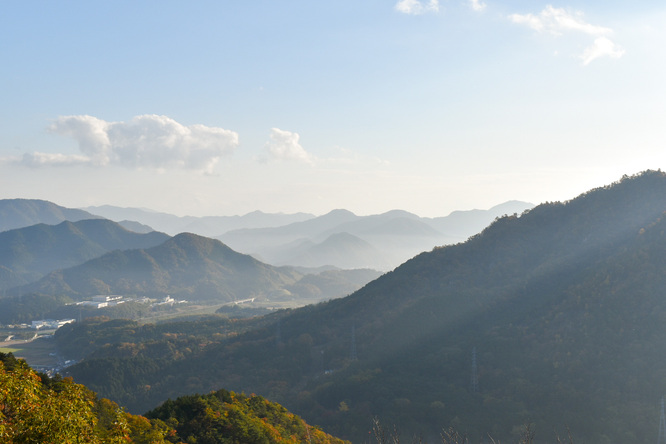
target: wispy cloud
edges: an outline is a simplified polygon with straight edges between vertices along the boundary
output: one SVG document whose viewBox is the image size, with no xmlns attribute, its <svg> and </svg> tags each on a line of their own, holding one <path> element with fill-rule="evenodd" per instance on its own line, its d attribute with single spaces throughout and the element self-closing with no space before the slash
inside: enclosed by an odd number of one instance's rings
<svg viewBox="0 0 666 444">
<path fill-rule="evenodd" d="M 87 156 L 77 155 L 68 155 L 57 153 L 50 153 L 34 152 L 32 153 L 25 153 L 21 158 L 14 159 L 12 163 L 16 163 L 31 167 L 54 166 L 62 166 L 85 165 L 90 164 L 90 160 Z"/>
<path fill-rule="evenodd" d="M 294 161 L 312 164 L 315 159 L 301 146 L 299 141 L 300 137 L 298 133 L 283 130 L 276 128 L 271 128 L 270 140 L 266 143 L 265 148 L 269 159 L 262 158 L 261 161 L 270 160 L 275 160 Z"/>
<path fill-rule="evenodd" d="M 483 2 L 479 0 L 469 0 L 469 4 L 474 11 L 481 12 L 485 10 L 487 5 Z"/>
<path fill-rule="evenodd" d="M 395 9 L 399 12 L 412 15 L 418 15 L 430 12 L 439 12 L 439 0 L 430 0 L 426 3 L 418 0 L 401 0 L 395 5 Z"/>
<path fill-rule="evenodd" d="M 512 14 L 507 18 L 514 23 L 527 26 L 535 31 L 549 33 L 555 36 L 560 36 L 572 32 L 576 32 L 596 37 L 592 45 L 587 48 L 579 57 L 585 66 L 597 58 L 606 56 L 620 58 L 625 52 L 607 37 L 614 32 L 610 28 L 591 24 L 585 21 L 583 13 L 579 11 L 568 11 L 562 8 L 556 8 L 549 5 L 537 14 Z"/>
<path fill-rule="evenodd" d="M 195 170 L 211 173 L 213 168 L 222 156 L 231 152 L 238 146 L 238 134 L 232 131 L 216 127 L 210 127 L 199 124 L 185 126 L 166 116 L 154 115 L 142 115 L 125 122 L 110 122 L 88 115 L 60 116 L 48 129 L 53 133 L 72 138 L 76 140 L 81 153 L 74 155 L 46 153 L 27 153 L 17 162 L 31 167 L 78 165 L 102 166 L 119 165 L 131 168 L 177 168 Z"/>
<path fill-rule="evenodd" d="M 508 17 L 515 23 L 524 24 L 539 32 L 545 31 L 555 35 L 560 35 L 564 32 L 569 31 L 578 31 L 592 35 L 605 35 L 613 31 L 609 28 L 594 25 L 584 22 L 583 13 L 579 11 L 570 12 L 562 8 L 557 8 L 549 5 L 537 15 L 531 14 L 513 14 Z"/>
<path fill-rule="evenodd" d="M 584 66 L 598 58 L 605 56 L 615 58 L 619 58 L 624 55 L 625 51 L 609 39 L 605 37 L 598 37 L 591 46 L 588 47 L 579 57 L 583 62 Z"/>
</svg>

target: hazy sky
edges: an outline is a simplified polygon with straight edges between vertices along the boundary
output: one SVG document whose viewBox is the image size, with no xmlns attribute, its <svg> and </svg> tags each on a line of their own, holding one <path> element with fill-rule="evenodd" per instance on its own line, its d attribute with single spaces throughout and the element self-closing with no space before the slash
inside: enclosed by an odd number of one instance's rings
<svg viewBox="0 0 666 444">
<path fill-rule="evenodd" d="M 542 2 L 534 0 L 196 1 L 58 1 L 4 0 L 0 14 L 0 198 L 40 198 L 70 207 L 106 204 L 143 207 L 184 215 L 234 215 L 252 211 L 325 213 L 339 207 L 364 215 L 400 208 L 425 216 L 443 216 L 457 209 L 486 208 L 514 198 L 535 203 L 565 199 L 645 169 L 666 169 L 666 3 L 661 1 L 569 0 Z"/>
</svg>

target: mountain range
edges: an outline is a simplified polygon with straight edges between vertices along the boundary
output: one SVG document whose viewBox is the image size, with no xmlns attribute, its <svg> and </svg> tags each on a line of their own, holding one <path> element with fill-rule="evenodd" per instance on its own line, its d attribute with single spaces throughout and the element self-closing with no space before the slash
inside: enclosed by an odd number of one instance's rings
<svg viewBox="0 0 666 444">
<path fill-rule="evenodd" d="M 430 250 L 434 247 L 463 241 L 481 230 L 496 218 L 508 214 L 520 213 L 534 206 L 530 203 L 510 201 L 487 210 L 456 211 L 447 216 L 435 218 L 423 218 L 403 210 L 394 210 L 379 215 L 359 216 L 346 210 L 336 210 L 319 217 L 279 227 L 249 228 L 230 231 L 217 237 L 230 247 L 275 265 L 309 266 L 332 265 L 342 268 L 366 267 L 382 270 L 390 270 L 420 252 Z"/>
<path fill-rule="evenodd" d="M 355 268 L 371 268 L 386 271 L 391 269 L 418 253 L 429 250 L 436 246 L 460 242 L 477 233 L 498 217 L 508 214 L 519 214 L 534 206 L 527 202 L 509 201 L 486 210 L 455 211 L 447 216 L 426 218 L 401 210 L 395 210 L 376 215 L 358 216 L 347 210 L 337 209 L 319 217 L 306 213 L 286 214 L 268 214 L 257 211 L 241 216 L 199 217 L 181 217 L 142 209 L 107 206 L 87 207 L 85 211 L 120 222 L 129 229 L 131 221 L 174 235 L 185 231 L 218 239 L 238 252 L 249 254 L 262 261 L 277 266 L 285 265 L 314 267 L 326 265 L 344 269 Z"/>
<path fill-rule="evenodd" d="M 278 213 L 273 214 L 256 211 L 240 216 L 206 216 L 202 217 L 186 216 L 177 216 L 147 209 L 118 207 L 109 205 L 87 207 L 82 209 L 92 214 L 119 222 L 134 221 L 172 235 L 189 232 L 208 237 L 214 237 L 231 230 L 243 228 L 254 228 L 272 226 L 280 226 L 313 218 L 313 214 L 303 213 L 288 214 Z"/>
<path fill-rule="evenodd" d="M 115 294 L 129 296 L 165 297 L 170 296 L 210 304 L 218 304 L 254 297 L 262 300 L 291 301 L 296 304 L 348 295 L 381 274 L 369 269 L 341 270 L 330 267 L 317 269 L 274 267 L 232 250 L 219 241 L 185 232 L 174 237 L 155 231 L 140 233 L 128 230 L 118 223 L 103 218 L 94 218 L 71 222 L 66 220 L 55 225 L 43 223 L 0 232 L 0 297 L 0 322 L 22 322 L 56 313 L 57 308 L 68 302 L 88 299 L 94 295 Z M 8 219 L 30 223 L 40 220 L 57 220 L 61 217 L 96 217 L 79 211 L 72 212 L 46 201 L 13 200 L 0 202 Z M 27 213 L 35 215 L 30 220 L 20 216 Z"/>
<path fill-rule="evenodd" d="M 116 355 L 108 348 L 103 358 L 89 357 L 69 370 L 76 380 L 138 412 L 186 392 L 204 393 L 220 388 L 261 394 L 280 403 L 337 436 L 365 443 L 374 417 L 409 435 L 435 441 L 443 428 L 455 427 L 476 443 L 489 438 L 506 442 L 515 441 L 526 423 L 535 427 L 542 442 L 553 442 L 570 432 L 577 442 L 596 444 L 616 442 L 647 443 L 656 440 L 659 423 L 658 401 L 666 390 L 666 341 L 666 300 L 663 296 L 666 281 L 666 175 L 661 171 L 648 171 L 586 193 L 570 201 L 544 203 L 527 212 L 500 218 L 465 242 L 421 253 L 348 297 L 268 316 L 261 327 L 207 346 L 183 359 L 153 365 L 145 358 Z"/>
</svg>

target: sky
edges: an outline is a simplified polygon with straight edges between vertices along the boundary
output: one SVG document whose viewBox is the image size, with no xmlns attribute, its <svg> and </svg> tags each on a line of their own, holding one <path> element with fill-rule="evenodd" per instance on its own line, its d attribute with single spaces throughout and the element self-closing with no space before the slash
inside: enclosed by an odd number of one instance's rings
<svg viewBox="0 0 666 444">
<path fill-rule="evenodd" d="M 241 215 L 252 211 L 323 214 L 341 207 L 363 216 L 401 208 L 425 217 L 444 216 L 455 210 L 486 209 L 511 199 L 535 203 L 562 201 L 644 170 L 666 168 L 666 5 L 663 1 L 575 0 L 340 0 L 70 1 L 2 0 L 0 14 L 0 199 L 23 198 L 48 200 L 68 208 L 107 205 L 147 208 L 179 215 Z"/>
</svg>

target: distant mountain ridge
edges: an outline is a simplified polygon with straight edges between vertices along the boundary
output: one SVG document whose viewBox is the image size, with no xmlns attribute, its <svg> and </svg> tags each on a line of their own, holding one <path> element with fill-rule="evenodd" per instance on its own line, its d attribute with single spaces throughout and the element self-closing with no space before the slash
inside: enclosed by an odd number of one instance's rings
<svg viewBox="0 0 666 444">
<path fill-rule="evenodd" d="M 86 219 L 95 219 L 100 217 L 85 211 L 77 209 L 66 208 L 44 200 L 28 199 L 0 199 L 0 232 L 29 226 L 41 223 L 52 225 L 57 224 L 66 220 L 74 222 Z"/>
<path fill-rule="evenodd" d="M 305 221 L 278 227 L 233 230 L 216 237 L 235 250 L 258 257 L 269 263 L 294 266 L 331 265 L 343 268 L 351 265 L 347 258 L 364 256 L 364 260 L 352 262 L 358 267 L 367 267 L 389 270 L 419 253 L 438 246 L 460 242 L 477 233 L 488 225 L 497 217 L 508 214 L 520 213 L 534 206 L 528 202 L 511 201 L 486 210 L 456 211 L 445 217 L 433 218 L 422 218 L 406 211 L 396 210 L 377 215 L 358 216 L 346 210 L 334 210 L 324 215 Z M 364 253 L 360 252 L 358 245 L 340 245 L 327 256 L 323 252 L 321 247 L 315 247 L 331 236 L 340 233 L 346 233 L 365 243 Z M 301 249 L 309 243 L 310 247 L 318 249 L 316 262 L 310 265 L 311 254 L 295 254 L 295 246 Z"/>
<path fill-rule="evenodd" d="M 256 211 L 240 216 L 206 216 L 202 217 L 186 216 L 181 217 L 170 214 L 145 209 L 116 207 L 108 205 L 102 206 L 93 206 L 84 208 L 85 211 L 116 221 L 134 221 L 173 235 L 185 232 L 190 232 L 208 237 L 217 236 L 230 230 L 244 228 L 254 228 L 285 225 L 295 222 L 307 220 L 315 216 L 306 213 L 284 214 L 280 213 L 272 214 Z"/>
<path fill-rule="evenodd" d="M 319 267 L 334 264 L 343 269 L 357 269 L 362 268 L 385 269 L 390 266 L 391 260 L 385 258 L 381 252 L 362 239 L 347 232 L 338 232 L 329 236 L 322 242 L 316 243 L 305 241 L 295 247 L 289 252 L 279 251 L 279 257 L 287 256 L 282 259 L 282 263 L 269 259 L 269 263 L 275 261 L 278 265 L 307 264 L 311 267 Z"/>
<path fill-rule="evenodd" d="M 92 213 L 117 221 L 132 229 L 140 230 L 131 221 L 174 235 L 184 231 L 218 239 L 235 250 L 247 254 L 274 265 L 304 266 L 309 267 L 327 265 L 339 268 L 377 268 L 387 271 L 415 255 L 438 246 L 460 242 L 477 233 L 498 217 L 509 214 L 520 213 L 533 207 L 531 203 L 516 201 L 509 201 L 486 210 L 455 211 L 444 217 L 426 218 L 401 210 L 394 210 L 381 214 L 366 216 L 358 216 L 346 209 L 335 209 L 322 216 L 315 216 L 307 213 L 285 214 L 268 214 L 257 211 L 242 216 L 180 217 L 147 209 L 114 207 L 108 205 L 84 208 Z M 323 252 L 322 243 L 330 236 L 344 231 L 366 243 L 365 253 L 361 253 L 358 246 L 340 245 L 327 256 Z M 303 253 L 306 248 L 313 248 L 318 253 Z M 347 259 L 361 256 L 366 258 L 362 261 Z M 317 261 L 309 262 L 316 255 Z"/>
</svg>

